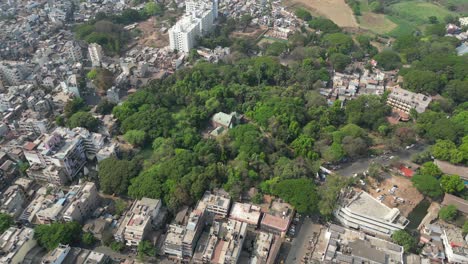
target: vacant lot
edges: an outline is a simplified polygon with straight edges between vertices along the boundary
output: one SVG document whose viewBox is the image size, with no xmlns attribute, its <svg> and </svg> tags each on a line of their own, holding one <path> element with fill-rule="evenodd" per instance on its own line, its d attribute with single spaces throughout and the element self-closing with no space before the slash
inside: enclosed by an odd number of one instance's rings
<svg viewBox="0 0 468 264">
<path fill-rule="evenodd" d="M 397 24 L 388 19 L 385 15 L 381 14 L 378 14 L 370 12 L 364 12 L 361 14 L 363 15 L 359 17 L 360 26 L 364 29 L 366 29 L 378 34 L 385 34 L 393 30 L 397 27 Z"/>
<path fill-rule="evenodd" d="M 143 46 L 147 46 L 161 48 L 169 45 L 169 41 L 168 34 L 160 32 L 160 27 L 154 16 L 147 20 L 142 22 L 138 24 L 137 28 L 141 31 L 141 35 L 138 43 Z"/>
<path fill-rule="evenodd" d="M 357 28 L 358 24 L 356 20 L 350 7 L 346 4 L 344 0 L 286 0 L 284 3 L 294 9 L 294 7 L 303 7 L 307 9 L 314 14 L 326 17 L 330 19 L 336 23 L 339 27 Z"/>
<path fill-rule="evenodd" d="M 373 179 L 369 178 L 369 193 L 376 198 L 381 195 L 385 196 L 383 203 L 392 208 L 397 207 L 404 216 L 408 216 L 411 211 L 423 200 L 423 196 L 412 184 L 410 180 L 401 176 L 393 176 L 387 179 L 386 179 L 380 183 L 376 183 Z M 395 185 L 399 187 L 393 194 L 389 193 L 389 190 Z M 395 202 L 395 197 L 402 198 L 405 202 Z M 376 189 L 380 189 L 379 193 Z"/>
</svg>

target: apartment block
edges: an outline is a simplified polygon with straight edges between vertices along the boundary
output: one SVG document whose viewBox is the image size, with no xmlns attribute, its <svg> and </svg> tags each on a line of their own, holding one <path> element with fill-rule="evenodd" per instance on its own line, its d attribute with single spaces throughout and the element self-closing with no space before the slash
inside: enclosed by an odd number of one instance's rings
<svg viewBox="0 0 468 264">
<path fill-rule="evenodd" d="M 238 263 L 239 258 L 247 231 L 247 223 L 229 219 L 228 221 L 214 221 L 210 229 L 210 233 L 205 246 L 204 244 L 204 250 L 202 256 L 202 263 L 225 264 L 233 264 Z"/>
<path fill-rule="evenodd" d="M 397 263 L 404 263 L 404 252 L 403 247 L 388 241 L 363 234 L 363 233 L 344 228 L 343 227 L 332 224 L 326 232 L 324 237 L 327 238 L 325 251 L 323 254 L 322 262 L 329 263 L 365 263 L 374 264 Z"/>
<path fill-rule="evenodd" d="M 24 148 L 24 154 L 31 167 L 28 171 L 28 176 L 35 179 L 57 184 L 62 185 L 68 181 L 73 180 L 85 165 L 88 159 L 94 159 L 98 151 L 107 144 L 106 137 L 97 133 L 92 133 L 83 128 L 78 128 L 70 129 L 58 127 L 50 134 L 46 134 L 34 142 L 27 143 Z"/>
<path fill-rule="evenodd" d="M 183 52 L 189 52 L 196 44 L 196 38 L 211 31 L 213 23 L 217 16 L 218 9 L 217 8 L 218 4 L 217 0 L 211 1 L 186 1 L 186 13 L 174 26 L 169 29 L 170 48 L 173 50 L 177 50 Z"/>
<path fill-rule="evenodd" d="M 139 242 L 143 240 L 150 230 L 154 223 L 153 222 L 159 213 L 161 209 L 161 201 L 147 198 L 143 198 L 134 202 L 131 208 L 127 211 L 123 220 L 119 225 L 118 229 L 114 236 L 117 241 L 125 242 L 129 246 L 137 246 Z"/>
<path fill-rule="evenodd" d="M 198 208 L 190 213 L 187 225 L 185 226 L 173 224 L 170 227 L 164 243 L 164 250 L 165 254 L 181 259 L 190 259 L 193 255 L 196 245 L 200 237 L 202 232 L 205 225 L 205 207 L 201 211 Z"/>
<path fill-rule="evenodd" d="M 344 226 L 360 230 L 366 233 L 387 237 L 391 236 L 394 231 L 401 230 L 405 228 L 409 224 L 409 220 L 404 217 L 397 208 L 390 208 L 379 201 L 366 192 L 356 192 L 352 191 L 345 194 L 341 197 L 341 203 L 337 210 L 335 210 L 334 214 L 338 221 L 342 223 Z"/>
<path fill-rule="evenodd" d="M 63 213 L 63 220 L 69 222 L 74 221 L 81 222 L 90 216 L 97 207 L 99 203 L 99 198 L 97 189 L 94 183 L 90 182 L 87 182 L 82 185 L 77 185 L 72 187 L 69 193 L 74 194 L 70 199 L 70 203 Z"/>
<path fill-rule="evenodd" d="M 461 229 L 455 226 L 443 226 L 443 233 L 441 236 L 445 250 L 445 254 L 449 263 L 468 263 L 468 243 L 461 233 L 463 233 Z"/>
<path fill-rule="evenodd" d="M 22 212 L 24 208 L 27 198 L 26 194 L 21 186 L 17 185 L 11 185 L 3 194 L 0 200 L 0 212 L 10 215 L 15 218 L 19 216 Z"/>
<path fill-rule="evenodd" d="M 432 98 L 428 96 L 422 94 L 416 93 L 397 87 L 395 87 L 389 95 L 386 103 L 396 110 L 401 111 L 407 114 L 410 114 L 411 109 L 415 109 L 419 113 L 423 113 L 431 102 Z"/>
<path fill-rule="evenodd" d="M 34 229 L 26 227 L 19 228 L 11 227 L 4 232 L 4 233 L 0 235 L 0 252 L 5 253 L 0 255 L 0 263 L 11 264 L 19 264 L 23 263 L 24 258 L 29 251 L 37 245 L 37 241 L 34 238 Z"/>
<path fill-rule="evenodd" d="M 112 263 L 111 259 L 107 255 L 86 249 L 71 247 L 68 245 L 64 245 L 60 244 L 57 248 L 51 251 L 42 258 L 42 264 L 95 264 L 99 264 Z"/>
<path fill-rule="evenodd" d="M 91 43 L 88 47 L 88 51 L 91 62 L 93 67 L 100 67 L 103 55 L 102 47 L 99 44 L 95 43 Z"/>
<path fill-rule="evenodd" d="M 73 41 L 69 41 L 65 43 L 64 48 L 65 51 L 68 56 L 69 60 L 76 63 L 77 62 L 81 62 L 83 58 L 82 55 L 81 47 L 75 42 Z"/>
<path fill-rule="evenodd" d="M 202 210 L 206 208 L 206 211 L 223 217 L 227 217 L 229 211 L 230 205 L 231 204 L 229 195 L 226 193 L 222 193 L 222 191 L 220 191 L 214 194 L 207 191 L 199 202 L 196 208 L 199 210 Z"/>
<path fill-rule="evenodd" d="M 233 204 L 230 214 L 231 219 L 239 221 L 244 222 L 254 227 L 257 227 L 260 221 L 261 215 L 261 207 L 250 204 L 244 203 L 239 203 L 237 202 Z"/>
</svg>

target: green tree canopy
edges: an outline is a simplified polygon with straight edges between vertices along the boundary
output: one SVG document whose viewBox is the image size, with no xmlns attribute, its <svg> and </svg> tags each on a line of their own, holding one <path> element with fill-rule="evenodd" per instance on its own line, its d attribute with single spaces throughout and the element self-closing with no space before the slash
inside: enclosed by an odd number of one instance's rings
<svg viewBox="0 0 468 264">
<path fill-rule="evenodd" d="M 403 246 L 405 252 L 410 252 L 416 248 L 417 243 L 414 237 L 411 236 L 407 231 L 403 230 L 397 230 L 399 231 L 395 231 L 392 235 L 392 241 L 401 246 Z"/>
<path fill-rule="evenodd" d="M 4 213 L 0 213 L 0 234 L 1 234 L 10 227 L 13 226 L 14 222 L 13 218 L 9 215 Z"/>
<path fill-rule="evenodd" d="M 385 70 L 392 70 L 397 69 L 402 66 L 401 62 L 401 59 L 398 53 L 391 50 L 386 49 L 374 56 L 374 59 L 378 62 L 378 66 L 382 67 Z"/>
<path fill-rule="evenodd" d="M 441 189 L 440 182 L 434 177 L 430 175 L 424 174 L 416 174 L 412 179 L 413 185 L 422 193 L 430 197 L 435 198 L 439 197 L 443 195 L 443 190 Z"/>
<path fill-rule="evenodd" d="M 442 175 L 442 172 L 437 165 L 432 162 L 427 162 L 423 164 L 419 169 L 420 174 L 438 178 L 439 177 Z"/>
<path fill-rule="evenodd" d="M 64 113 L 67 118 L 71 117 L 71 116 L 79 111 L 84 110 L 86 109 L 86 105 L 85 101 L 81 98 L 80 97 L 76 97 L 72 100 L 67 102 L 64 108 Z"/>
<path fill-rule="evenodd" d="M 341 30 L 339 26 L 335 24 L 332 20 L 324 18 L 319 17 L 309 21 L 309 26 L 314 29 L 319 30 L 325 33 L 334 33 L 341 32 Z"/>
<path fill-rule="evenodd" d="M 465 185 L 463 180 L 457 175 L 443 175 L 441 179 L 441 185 L 443 190 L 447 193 L 457 193 L 461 192 L 465 189 Z"/>
<path fill-rule="evenodd" d="M 292 179 L 284 180 L 272 186 L 272 194 L 276 195 L 283 199 L 295 207 L 296 210 L 300 213 L 313 213 L 317 211 L 318 196 L 317 195 L 316 187 L 312 180 L 308 179 L 300 178 L 302 179 Z"/>
<path fill-rule="evenodd" d="M 439 216 L 442 220 L 447 221 L 451 221 L 455 219 L 458 213 L 457 209 L 455 205 L 448 205 L 443 207 L 442 207 L 439 212 Z"/>
<path fill-rule="evenodd" d="M 144 131 L 138 130 L 128 130 L 124 135 L 124 139 L 131 144 L 135 146 L 142 146 L 144 143 L 146 139 L 146 134 Z"/>
<path fill-rule="evenodd" d="M 95 132 L 98 130 L 99 124 L 99 120 L 94 117 L 88 112 L 81 112 L 81 111 L 74 114 L 69 118 L 67 122 L 67 126 L 70 128 L 80 127 L 84 127 L 90 131 Z"/>
<path fill-rule="evenodd" d="M 50 251 L 56 248 L 60 244 L 70 244 L 77 243 L 80 239 L 81 231 L 81 227 L 79 223 L 76 222 L 58 223 L 59 222 L 48 225 L 39 225 L 35 227 L 34 237 L 40 245 Z"/>
<path fill-rule="evenodd" d="M 310 21 L 312 18 L 312 16 L 310 12 L 303 8 L 297 8 L 295 12 L 295 15 L 299 18 L 305 21 Z"/>
<path fill-rule="evenodd" d="M 125 194 L 131 179 L 137 175 L 139 171 L 139 166 L 136 161 L 121 160 L 114 157 L 110 157 L 101 161 L 99 164 L 99 173 L 98 171 L 100 186 L 101 190 L 105 193 L 110 194 Z"/>
</svg>

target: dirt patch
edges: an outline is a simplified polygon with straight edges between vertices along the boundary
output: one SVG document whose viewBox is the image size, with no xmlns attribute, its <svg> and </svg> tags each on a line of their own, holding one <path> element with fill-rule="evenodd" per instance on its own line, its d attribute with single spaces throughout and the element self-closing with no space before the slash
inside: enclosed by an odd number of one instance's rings
<svg viewBox="0 0 468 264">
<path fill-rule="evenodd" d="M 385 15 L 381 14 L 377 14 L 370 12 L 364 12 L 360 18 L 359 17 L 361 27 L 369 30 L 379 34 L 384 34 L 389 32 L 397 27 L 397 24 L 394 23 L 388 19 Z"/>
<path fill-rule="evenodd" d="M 137 28 L 142 32 L 138 40 L 139 45 L 152 47 L 161 48 L 169 45 L 169 37 L 167 33 L 160 32 L 162 27 L 156 20 L 154 16 L 149 19 L 138 24 Z"/>
<path fill-rule="evenodd" d="M 235 31 L 230 34 L 230 37 L 237 38 L 244 38 L 257 39 L 261 34 L 265 32 L 268 28 L 264 26 L 249 26 L 243 31 Z"/>
<path fill-rule="evenodd" d="M 393 176 L 387 179 L 386 179 L 380 183 L 376 182 L 374 179 L 370 178 L 367 179 L 369 183 L 367 192 L 368 191 L 373 197 L 377 198 L 382 195 L 384 196 L 383 203 L 388 206 L 392 208 L 397 207 L 406 218 L 412 210 L 423 200 L 423 196 L 412 184 L 410 180 L 401 176 Z M 393 186 L 397 186 L 397 187 L 393 194 L 389 192 Z M 378 192 L 379 188 L 381 190 Z"/>
<path fill-rule="evenodd" d="M 285 4 L 293 9 L 296 7 L 301 6 L 307 9 L 313 13 L 317 15 L 323 16 L 328 18 L 335 22 L 338 26 L 346 28 L 358 28 L 359 26 L 353 13 L 350 7 L 346 4 L 344 0 L 286 0 Z"/>
</svg>

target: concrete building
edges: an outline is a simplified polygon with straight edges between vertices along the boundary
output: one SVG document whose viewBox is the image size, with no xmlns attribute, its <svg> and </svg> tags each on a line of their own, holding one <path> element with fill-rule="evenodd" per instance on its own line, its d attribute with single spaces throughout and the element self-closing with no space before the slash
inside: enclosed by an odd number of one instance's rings
<svg viewBox="0 0 468 264">
<path fill-rule="evenodd" d="M 72 41 L 67 41 L 64 46 L 64 50 L 67 55 L 69 60 L 76 63 L 77 62 L 81 62 L 83 58 L 81 48 L 76 42 Z"/>
<path fill-rule="evenodd" d="M 196 43 L 196 37 L 201 35 L 201 32 L 199 31 L 198 20 L 197 20 L 191 16 L 185 16 L 174 25 L 174 26 L 169 29 L 168 34 L 169 32 L 170 48 L 173 50 L 175 50 L 188 53 L 191 49 L 195 47 Z"/>
<path fill-rule="evenodd" d="M 42 264 L 62 264 L 69 253 L 71 248 L 70 246 L 66 245 L 59 244 L 59 246 L 53 250 L 51 251 L 42 258 Z"/>
<path fill-rule="evenodd" d="M 17 63 L 2 63 L 4 62 L 0 63 L 0 75 L 2 75 L 2 79 L 6 85 L 15 86 L 20 85 L 30 73 L 30 71 L 24 67 L 24 65 Z"/>
<path fill-rule="evenodd" d="M 259 232 L 255 241 L 254 250 L 250 262 L 250 264 L 267 264 L 269 259 L 270 253 L 273 251 L 271 250 L 275 237 L 273 234 L 264 232 Z"/>
<path fill-rule="evenodd" d="M 68 181 L 74 179 L 84 166 L 88 159 L 94 159 L 98 150 L 102 148 L 106 145 L 106 137 L 97 133 L 92 133 L 83 128 L 77 128 L 71 129 L 58 127 L 50 134 L 46 134 L 34 142 L 27 143 L 24 148 L 24 154 L 31 167 L 27 172 L 28 176 L 32 178 L 62 185 Z"/>
<path fill-rule="evenodd" d="M 141 198 L 143 199 L 135 201 L 129 211 L 127 211 L 123 220 L 120 224 L 114 236 L 117 241 L 125 242 L 129 246 L 137 246 L 139 242 L 143 240 L 153 225 L 153 222 L 159 213 L 161 209 L 161 201 L 153 199 L 145 198 Z"/>
<path fill-rule="evenodd" d="M 103 55 L 102 46 L 96 43 L 91 43 L 88 47 L 88 51 L 91 62 L 93 67 L 100 67 Z"/>
<path fill-rule="evenodd" d="M 373 235 L 377 235 L 387 237 L 391 236 L 394 231 L 405 229 L 409 222 L 400 212 L 397 208 L 390 208 L 383 204 L 366 192 L 356 192 L 352 191 L 341 196 L 340 206 L 333 212 L 337 219 L 339 221 L 344 225 Z"/>
<path fill-rule="evenodd" d="M 85 184 L 73 186 L 69 192 L 74 194 L 71 200 L 69 206 L 65 210 L 63 214 L 63 220 L 69 222 L 74 221 L 81 222 L 90 216 L 97 207 L 99 203 L 99 198 L 98 194 L 97 189 L 94 183 L 90 182 L 86 182 Z"/>
<path fill-rule="evenodd" d="M 205 247 L 202 257 L 203 263 L 224 264 L 233 264 L 238 263 L 239 258 L 247 231 L 247 223 L 234 220 L 230 220 L 226 221 L 214 221 L 209 233 L 208 243 Z"/>
<path fill-rule="evenodd" d="M 459 228 L 454 226 L 445 226 L 443 229 L 443 233 L 441 236 L 444 245 L 445 251 L 446 256 L 449 263 L 468 263 L 468 243 L 462 235 L 463 231 Z"/>
<path fill-rule="evenodd" d="M 61 245 L 61 243 L 58 247 L 50 252 L 42 258 L 42 264 L 100 264 L 111 263 L 111 259 L 104 254 L 93 251 L 88 250 L 79 248 L 73 248 L 68 245 Z"/>
<path fill-rule="evenodd" d="M 186 13 L 174 26 L 169 29 L 170 48 L 173 50 L 177 50 L 183 52 L 189 52 L 196 44 L 196 38 L 211 31 L 214 21 L 217 17 L 218 9 L 217 10 L 218 0 L 208 1 L 195 1 L 186 1 Z"/>
<path fill-rule="evenodd" d="M 164 250 L 165 254 L 175 257 L 179 259 L 188 259 L 192 258 L 196 245 L 200 237 L 202 232 L 205 225 L 205 208 L 198 208 L 190 213 L 187 225 L 185 226 L 174 224 L 170 225 L 170 227 L 164 243 Z"/>
<path fill-rule="evenodd" d="M 218 193 L 213 194 L 208 191 L 207 190 L 197 206 L 197 210 L 201 210 L 206 207 L 206 211 L 210 212 L 223 217 L 227 217 L 229 211 L 230 205 L 230 198 L 227 193 L 222 194 L 221 191 Z"/>
<path fill-rule="evenodd" d="M 326 247 L 323 256 L 322 261 L 326 263 L 360 263 L 379 264 L 400 263 L 404 263 L 404 251 L 402 247 L 391 242 L 370 236 L 365 235 L 359 232 L 351 230 L 332 224 L 325 233 L 325 237 L 327 241 Z"/>
<path fill-rule="evenodd" d="M 0 201 L 0 212 L 10 215 L 15 218 L 19 216 L 22 212 L 24 208 L 25 204 L 27 200 L 27 197 L 22 187 L 18 185 L 12 185 L 4 192 Z"/>
<path fill-rule="evenodd" d="M 233 204 L 230 214 L 231 219 L 239 221 L 244 222 L 254 227 L 257 227 L 260 221 L 261 215 L 261 207 L 246 203 L 239 203 L 237 202 Z"/>
<path fill-rule="evenodd" d="M 410 114 L 411 109 L 415 109 L 419 113 L 423 113 L 431 102 L 432 98 L 428 96 L 422 94 L 416 93 L 397 87 L 395 87 L 389 95 L 386 103 L 396 110 L 401 111 L 407 114 Z"/>
<path fill-rule="evenodd" d="M 4 254 L 0 254 L 0 263 L 11 264 L 19 264 L 23 263 L 24 258 L 29 251 L 37 245 L 37 241 L 33 239 L 34 235 L 34 229 L 26 227 L 20 228 L 11 227 L 4 232 L 4 233 L 0 235 L 0 251 Z"/>
</svg>

